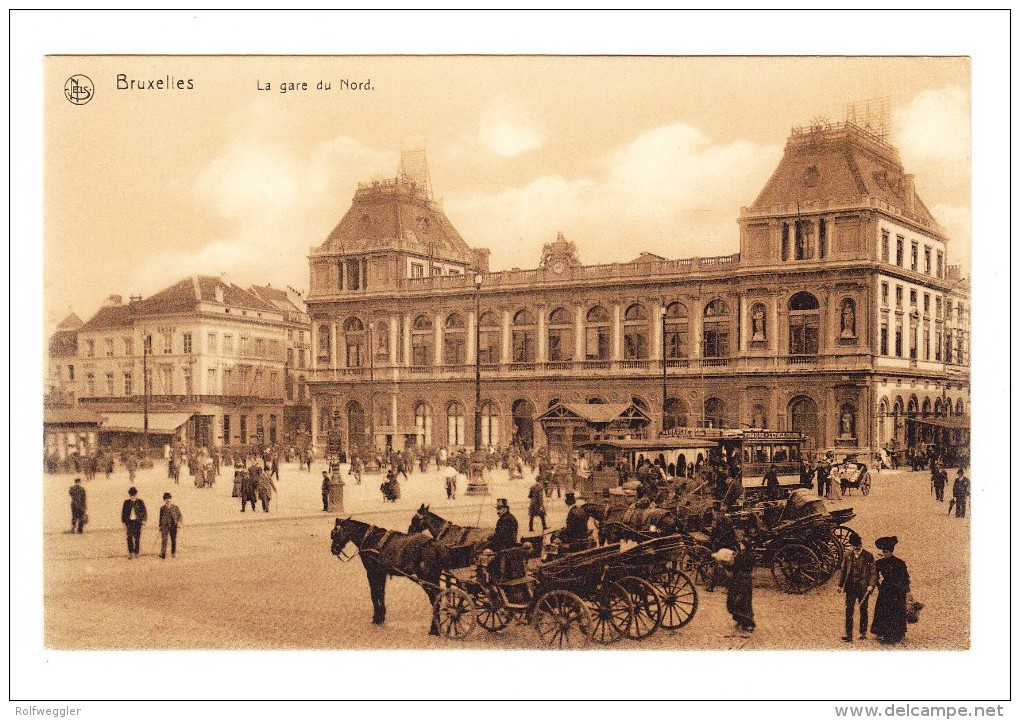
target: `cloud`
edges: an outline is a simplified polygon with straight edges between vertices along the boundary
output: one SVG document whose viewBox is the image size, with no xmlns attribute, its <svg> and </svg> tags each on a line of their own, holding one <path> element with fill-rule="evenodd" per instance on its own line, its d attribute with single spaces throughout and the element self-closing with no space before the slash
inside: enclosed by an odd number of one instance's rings
<svg viewBox="0 0 1020 720">
<path fill-rule="evenodd" d="M 968 93 L 963 87 L 950 86 L 945 88 L 924 91 L 915 96 L 907 106 L 894 112 L 892 120 L 894 144 L 898 147 L 905 162 L 909 164 L 933 162 L 947 166 L 970 162 L 970 106 Z"/>
<path fill-rule="evenodd" d="M 670 257 L 707 256 L 737 252 L 739 237 L 736 222 L 740 206 L 750 204 L 781 157 L 781 148 L 743 142 L 717 143 L 696 128 L 681 122 L 649 130 L 598 159 L 591 177 L 567 178 L 557 175 L 544 176 L 525 185 L 492 193 L 472 192 L 448 200 L 446 211 L 469 244 L 490 247 L 492 267 L 535 267 L 543 244 L 554 240 L 557 230 L 576 242 L 584 263 L 626 261 L 646 250 Z"/>
<path fill-rule="evenodd" d="M 521 102 L 507 96 L 500 96 L 490 103 L 482 114 L 479 126 L 479 137 L 483 144 L 496 154 L 505 157 L 513 157 L 541 147 L 544 139 L 544 132 Z"/>
</svg>

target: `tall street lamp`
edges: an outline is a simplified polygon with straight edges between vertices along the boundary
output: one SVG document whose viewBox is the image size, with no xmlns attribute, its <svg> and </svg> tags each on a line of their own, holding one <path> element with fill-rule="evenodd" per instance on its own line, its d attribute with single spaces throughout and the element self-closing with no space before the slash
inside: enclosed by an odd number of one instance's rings
<svg viewBox="0 0 1020 720">
<path fill-rule="evenodd" d="M 368 351 L 370 363 L 370 416 L 369 420 L 370 450 L 374 453 L 376 448 L 375 427 L 375 398 L 374 375 L 374 320 L 368 323 L 369 332 L 368 341 Z"/>
<path fill-rule="evenodd" d="M 667 364 L 666 341 L 666 324 L 667 308 L 664 304 L 660 309 L 661 323 L 661 347 L 662 369 L 662 399 L 661 432 L 667 429 L 665 425 L 667 405 Z"/>
<path fill-rule="evenodd" d="M 474 451 L 479 451 L 481 444 L 481 397 L 480 386 L 481 374 L 480 351 L 480 291 L 483 280 L 482 273 L 475 273 L 474 277 L 475 295 L 475 337 L 474 341 L 475 357 L 475 397 L 474 420 Z"/>
</svg>

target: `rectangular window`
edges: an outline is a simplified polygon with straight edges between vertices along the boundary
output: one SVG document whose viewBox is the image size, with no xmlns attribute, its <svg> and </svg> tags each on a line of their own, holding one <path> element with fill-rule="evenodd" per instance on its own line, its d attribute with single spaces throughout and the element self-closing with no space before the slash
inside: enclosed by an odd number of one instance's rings
<svg viewBox="0 0 1020 720">
<path fill-rule="evenodd" d="M 215 368 L 209 368 L 207 372 L 207 386 L 206 390 L 207 394 L 217 394 L 216 383 L 216 376 L 217 372 Z"/>
<path fill-rule="evenodd" d="M 889 332 L 887 324 L 883 324 L 880 329 L 880 345 L 881 343 L 880 351 L 881 355 L 888 356 L 889 352 Z"/>
<path fill-rule="evenodd" d="M 162 332 L 163 344 L 163 354 L 172 354 L 172 333 L 166 332 Z"/>
<path fill-rule="evenodd" d="M 882 283 L 881 287 L 881 291 L 882 305 L 888 307 L 889 303 L 889 283 Z"/>
<path fill-rule="evenodd" d="M 818 353 L 819 339 L 819 318 L 817 314 L 791 315 L 789 323 L 790 339 L 790 355 L 813 355 Z"/>
<path fill-rule="evenodd" d="M 902 267 L 904 264 L 904 237 L 898 235 L 896 239 L 896 265 Z"/>
<path fill-rule="evenodd" d="M 881 251 L 883 262 L 889 262 L 890 258 L 890 235 L 888 231 L 884 230 L 882 232 L 882 246 Z"/>
<path fill-rule="evenodd" d="M 943 274 L 944 270 L 943 265 L 943 252 L 937 252 L 936 273 L 938 278 L 943 278 Z"/>
<path fill-rule="evenodd" d="M 729 354 L 729 329 L 727 323 L 706 323 L 703 331 L 704 357 L 727 357 Z"/>
<path fill-rule="evenodd" d="M 924 250 L 924 270 L 925 274 L 931 275 L 932 270 L 931 255 L 931 247 L 926 246 Z"/>
<path fill-rule="evenodd" d="M 935 361 L 940 362 L 942 361 L 942 340 L 943 332 L 941 323 L 936 323 L 935 338 Z"/>
<path fill-rule="evenodd" d="M 897 285 L 895 290 L 896 308 L 902 309 L 903 305 L 903 286 Z"/>
<path fill-rule="evenodd" d="M 123 344 L 124 352 L 125 356 L 133 356 L 133 339 L 129 337 L 125 337 L 123 340 Z"/>
<path fill-rule="evenodd" d="M 497 331 L 482 331 L 479 335 L 479 362 L 482 364 L 498 364 L 500 352 L 500 333 Z"/>
<path fill-rule="evenodd" d="M 75 374 L 74 365 L 67 365 L 68 371 L 68 381 L 75 381 Z"/>
<path fill-rule="evenodd" d="M 223 440 L 224 444 L 230 444 L 231 438 L 231 416 L 226 413 L 223 417 Z"/>
<path fill-rule="evenodd" d="M 254 343 L 255 349 L 255 355 L 260 358 L 265 357 L 265 344 L 264 339 L 260 338 L 256 338 Z"/>
<path fill-rule="evenodd" d="M 610 329 L 607 327 L 591 327 L 586 329 L 586 359 L 590 361 L 610 360 Z"/>
<path fill-rule="evenodd" d="M 277 440 L 277 416 L 273 414 L 269 416 L 269 441 L 271 444 L 275 444 Z"/>
<path fill-rule="evenodd" d="M 916 309 L 917 305 L 917 292 L 915 289 L 911 289 L 909 294 L 910 302 L 910 306 Z"/>
<path fill-rule="evenodd" d="M 344 290 L 344 264 L 343 260 L 339 260 L 337 266 L 337 281 L 339 290 Z"/>
<path fill-rule="evenodd" d="M 239 416 L 239 438 L 241 445 L 246 444 L 248 440 L 247 433 L 247 415 L 243 414 Z"/>
<path fill-rule="evenodd" d="M 133 378 L 132 373 L 126 371 L 123 375 L 124 396 L 131 396 L 133 393 Z"/>
<path fill-rule="evenodd" d="M 930 313 L 930 294 L 925 292 L 923 300 L 923 311 L 926 316 Z"/>
<path fill-rule="evenodd" d="M 207 336 L 207 352 L 213 354 L 218 353 L 217 346 L 217 334 L 213 332 L 209 332 Z"/>
<path fill-rule="evenodd" d="M 361 263 L 355 259 L 346 263 L 347 275 L 347 285 L 349 290 L 359 290 L 361 286 Z"/>
<path fill-rule="evenodd" d="M 239 340 L 239 354 L 243 356 L 247 356 L 249 351 L 249 338 L 246 336 L 241 336 Z"/>
<path fill-rule="evenodd" d="M 781 257 L 783 261 L 789 260 L 790 226 L 788 223 L 783 223 L 781 231 Z"/>
<path fill-rule="evenodd" d="M 287 348 L 287 355 L 286 364 L 289 368 L 294 366 L 294 348 Z"/>
<path fill-rule="evenodd" d="M 909 356 L 911 360 L 917 360 L 918 356 L 918 329 L 916 323 L 911 322 L 909 331 L 910 333 L 909 340 L 910 344 L 909 351 Z"/>
<path fill-rule="evenodd" d="M 424 275 L 424 265 L 421 263 L 411 263 L 410 268 L 410 278 L 415 279 L 422 278 Z"/>
<path fill-rule="evenodd" d="M 105 351 L 107 357 L 112 357 L 114 354 L 114 338 L 105 338 Z"/>
<path fill-rule="evenodd" d="M 536 355 L 535 333 L 533 331 L 521 330 L 514 330 L 512 333 L 512 341 L 513 363 L 535 363 Z"/>
<path fill-rule="evenodd" d="M 825 259 L 827 252 L 827 223 L 825 219 L 819 219 L 818 231 L 819 259 Z"/>
<path fill-rule="evenodd" d="M 936 317 L 941 319 L 942 315 L 942 300 L 940 297 L 936 297 Z"/>
<path fill-rule="evenodd" d="M 917 242 L 911 242 L 911 265 L 910 269 L 914 271 L 918 270 L 919 247 Z"/>
<path fill-rule="evenodd" d="M 95 379 L 95 373 L 89 372 L 86 376 L 86 396 L 96 396 Z"/>
<path fill-rule="evenodd" d="M 298 351 L 298 369 L 304 369 L 306 366 L 306 351 L 302 349 Z"/>
<path fill-rule="evenodd" d="M 192 350 L 192 333 L 183 333 L 183 352 L 186 354 L 191 354 Z"/>
<path fill-rule="evenodd" d="M 224 369 L 222 375 L 222 389 L 221 394 L 226 395 L 230 395 L 235 394 L 233 384 L 233 373 L 232 369 Z"/>
<path fill-rule="evenodd" d="M 111 371 L 111 373 L 106 373 L 106 392 L 107 396 L 112 396 L 115 394 L 114 383 L 114 375 Z"/>
<path fill-rule="evenodd" d="M 930 327 L 927 321 L 924 325 L 923 342 L 924 359 L 927 361 L 931 359 Z"/>
<path fill-rule="evenodd" d="M 225 354 L 232 354 L 234 350 L 233 336 L 229 334 L 225 334 L 223 337 L 223 350 Z"/>
<path fill-rule="evenodd" d="M 87 339 L 85 342 L 85 353 L 87 357 L 95 357 L 95 344 L 93 339 Z"/>
<path fill-rule="evenodd" d="M 901 324 L 897 324 L 895 331 L 895 357 L 903 357 L 903 347 L 902 340 L 903 330 Z"/>
<path fill-rule="evenodd" d="M 814 256 L 814 227 L 812 222 L 808 221 L 796 221 L 794 225 L 795 230 L 794 247 L 796 260 L 812 259 Z"/>
<path fill-rule="evenodd" d="M 275 371 L 271 371 L 269 375 L 269 380 L 268 397 L 276 397 L 279 393 L 278 382 L 279 384 L 279 374 Z"/>
</svg>

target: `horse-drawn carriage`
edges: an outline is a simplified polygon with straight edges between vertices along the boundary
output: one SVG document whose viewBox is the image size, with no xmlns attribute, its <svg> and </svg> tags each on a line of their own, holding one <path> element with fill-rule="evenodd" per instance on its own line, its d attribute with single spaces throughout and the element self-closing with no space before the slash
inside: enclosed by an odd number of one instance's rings
<svg viewBox="0 0 1020 720">
<path fill-rule="evenodd" d="M 870 473 L 866 463 L 858 462 L 858 455 L 847 455 L 843 462 L 832 466 L 830 473 L 831 482 L 838 482 L 842 495 L 852 494 L 852 490 L 860 490 L 861 494 L 867 496 L 870 492 L 872 482 Z"/>
<path fill-rule="evenodd" d="M 352 541 L 357 547 L 368 574 L 374 608 L 373 623 L 385 620 L 385 580 L 393 574 L 412 580 L 425 590 L 433 607 L 431 633 L 454 639 L 467 638 L 479 624 L 490 633 L 503 630 L 515 621 L 532 626 L 543 644 L 561 649 L 591 642 L 606 644 L 625 638 L 644 639 L 660 628 L 675 630 L 689 623 L 697 608 L 697 593 L 693 582 L 678 567 L 685 540 L 678 538 L 656 538 L 622 551 L 618 543 L 543 561 L 540 552 L 526 544 L 497 552 L 483 550 L 493 531 L 455 526 L 422 506 L 411 528 L 429 531 L 430 537 L 421 532 L 397 533 L 350 519 L 338 520 L 331 536 L 333 554 L 348 560 L 343 548 Z"/>
</svg>

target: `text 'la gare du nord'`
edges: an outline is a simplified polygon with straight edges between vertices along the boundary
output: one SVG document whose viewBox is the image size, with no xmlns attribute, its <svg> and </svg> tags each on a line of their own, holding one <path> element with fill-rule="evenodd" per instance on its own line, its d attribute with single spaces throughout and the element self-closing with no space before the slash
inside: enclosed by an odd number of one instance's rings
<svg viewBox="0 0 1020 720">
<path fill-rule="evenodd" d="M 328 80 L 320 80 L 314 84 L 305 81 L 293 82 L 289 81 L 277 83 L 274 88 L 273 82 L 256 80 L 256 86 L 259 91 L 271 91 L 276 90 L 281 93 L 285 94 L 289 92 L 306 91 L 312 89 L 323 91 L 330 91 L 333 87 L 333 82 Z M 374 90 L 371 79 L 360 81 L 348 79 L 342 79 L 336 82 L 337 89 L 344 90 Z"/>
</svg>

